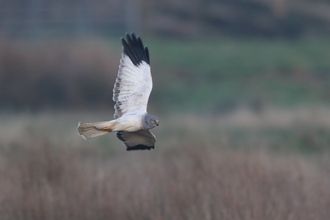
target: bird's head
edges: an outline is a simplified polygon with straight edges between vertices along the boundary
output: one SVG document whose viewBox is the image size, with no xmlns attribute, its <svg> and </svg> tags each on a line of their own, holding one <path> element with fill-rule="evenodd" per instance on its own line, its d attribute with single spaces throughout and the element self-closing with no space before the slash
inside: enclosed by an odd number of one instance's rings
<svg viewBox="0 0 330 220">
<path fill-rule="evenodd" d="M 152 124 L 155 124 L 153 125 L 159 126 L 159 120 L 155 115 L 153 119 L 151 119 Z"/>
<path fill-rule="evenodd" d="M 143 127 L 144 129 L 148 129 L 155 128 L 153 127 L 159 126 L 159 121 L 158 117 L 148 114 L 146 114 L 144 120 Z"/>
</svg>

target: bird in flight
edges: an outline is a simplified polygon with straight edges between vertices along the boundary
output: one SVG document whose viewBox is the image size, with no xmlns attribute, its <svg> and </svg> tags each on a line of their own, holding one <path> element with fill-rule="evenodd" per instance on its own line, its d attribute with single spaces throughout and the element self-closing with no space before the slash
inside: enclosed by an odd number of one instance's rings
<svg viewBox="0 0 330 220">
<path fill-rule="evenodd" d="M 77 129 L 79 135 L 86 139 L 92 138 L 112 132 L 116 132 L 117 138 L 121 140 L 126 146 L 127 151 L 134 150 L 149 150 L 154 148 L 156 136 L 149 130 L 159 125 L 159 119 L 147 112 L 147 107 L 148 101 L 152 88 L 152 79 L 151 75 L 149 53 L 148 48 L 144 46 L 140 37 L 136 37 L 134 33 L 131 34 L 126 34 L 126 38 L 121 39 L 123 47 L 122 56 L 120 62 L 118 74 L 113 89 L 113 100 L 115 103 L 114 107 L 115 111 L 114 116 L 114 120 L 88 123 L 79 122 Z"/>
</svg>

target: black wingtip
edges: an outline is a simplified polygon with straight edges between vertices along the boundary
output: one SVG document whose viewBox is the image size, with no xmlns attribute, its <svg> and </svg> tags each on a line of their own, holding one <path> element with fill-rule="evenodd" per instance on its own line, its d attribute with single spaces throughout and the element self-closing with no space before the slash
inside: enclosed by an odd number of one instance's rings
<svg viewBox="0 0 330 220">
<path fill-rule="evenodd" d="M 154 149 L 154 146 L 139 145 L 137 145 L 133 147 L 127 147 L 126 149 L 127 151 L 140 150 L 149 150 Z"/>
<path fill-rule="evenodd" d="M 135 35 L 134 33 L 128 34 L 130 33 L 126 33 L 125 36 L 125 38 L 121 38 L 121 40 L 123 47 L 123 51 L 131 60 L 134 65 L 137 66 L 143 62 L 141 61 L 145 61 L 148 64 L 150 64 L 149 52 L 147 47 L 144 47 L 144 46 L 140 37 Z"/>
<path fill-rule="evenodd" d="M 126 146 L 126 150 L 128 151 L 141 150 L 150 150 L 155 148 L 154 144 L 149 144 L 147 145 L 143 144 L 139 144 L 135 145 L 131 143 L 127 144 L 126 141 L 127 141 L 125 137 L 129 132 L 119 131 L 116 134 L 117 138 L 122 141 L 123 141 Z"/>
</svg>

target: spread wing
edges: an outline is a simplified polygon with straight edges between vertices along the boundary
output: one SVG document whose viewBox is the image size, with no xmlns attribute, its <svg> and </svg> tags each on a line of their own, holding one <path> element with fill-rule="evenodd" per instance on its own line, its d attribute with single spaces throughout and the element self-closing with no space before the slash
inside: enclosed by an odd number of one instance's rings
<svg viewBox="0 0 330 220">
<path fill-rule="evenodd" d="M 147 108 L 148 101 L 152 88 L 152 79 L 150 69 L 150 64 L 148 48 L 144 47 L 140 37 L 136 37 L 133 33 L 130 35 L 126 33 L 126 39 L 122 39 L 123 51 L 122 56 L 120 63 L 118 74 L 114 87 L 113 92 L 113 100 L 116 102 L 114 108 L 115 108 L 114 119 L 118 118 L 125 114 L 129 113 L 133 113 L 137 112 L 142 113 L 146 112 Z"/>
<path fill-rule="evenodd" d="M 117 138 L 121 140 L 125 144 L 127 148 L 126 149 L 127 151 L 136 150 L 147 150 L 154 149 L 154 145 L 156 141 L 156 138 L 154 134 L 149 130 L 139 130 L 141 131 L 133 132 L 127 132 L 121 131 L 117 132 Z"/>
</svg>

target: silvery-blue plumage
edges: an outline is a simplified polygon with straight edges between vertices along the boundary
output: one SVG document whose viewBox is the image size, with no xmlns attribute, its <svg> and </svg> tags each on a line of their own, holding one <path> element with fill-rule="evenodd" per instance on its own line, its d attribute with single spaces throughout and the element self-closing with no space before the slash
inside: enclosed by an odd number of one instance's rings
<svg viewBox="0 0 330 220">
<path fill-rule="evenodd" d="M 79 123 L 77 129 L 79 134 L 85 139 L 99 136 L 111 132 L 117 132 L 117 137 L 126 144 L 127 150 L 149 149 L 147 150 L 153 149 L 156 140 L 154 135 L 149 130 L 159 125 L 159 119 L 147 112 L 147 107 L 148 101 L 152 88 L 152 80 L 150 68 L 150 61 L 148 48 L 143 46 L 142 40 L 133 33 L 131 34 L 126 34 L 126 39 L 122 38 L 123 52 L 120 62 L 118 74 L 113 91 L 113 99 L 115 102 L 115 107 L 114 120 L 108 121 L 88 123 Z"/>
</svg>

